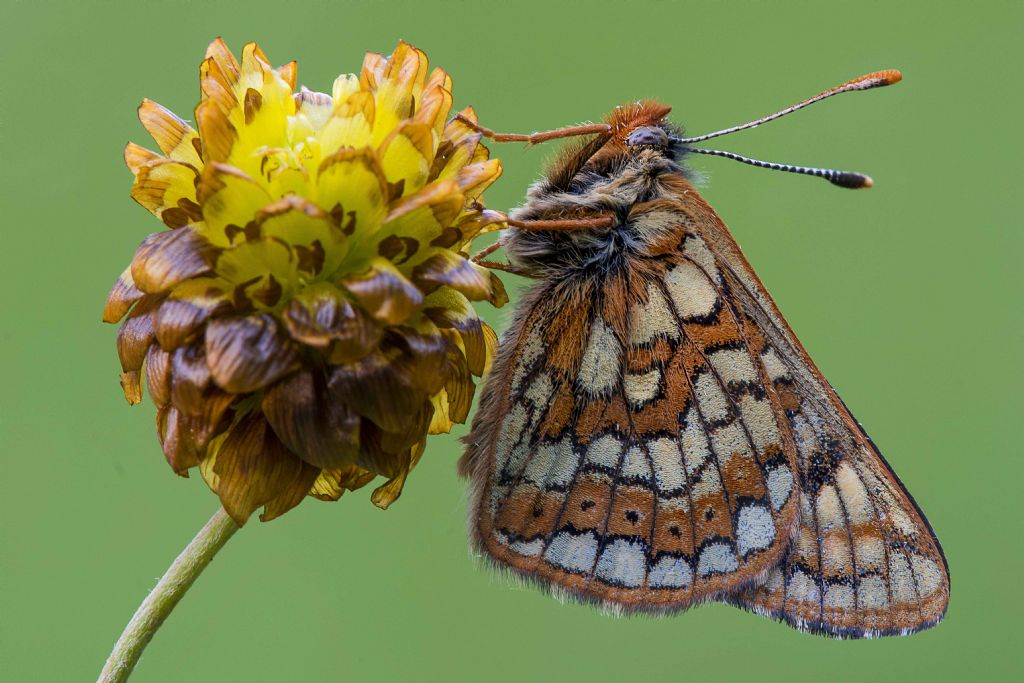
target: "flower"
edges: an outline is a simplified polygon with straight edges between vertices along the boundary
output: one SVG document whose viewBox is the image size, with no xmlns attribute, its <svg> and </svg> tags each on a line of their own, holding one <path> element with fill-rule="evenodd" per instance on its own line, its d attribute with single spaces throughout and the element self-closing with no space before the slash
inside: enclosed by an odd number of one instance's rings
<svg viewBox="0 0 1024 683">
<path fill-rule="evenodd" d="M 480 195 L 502 173 L 475 131 L 456 119 L 446 121 L 452 105 L 452 80 L 440 67 L 428 73 L 425 53 L 401 42 L 390 57 L 367 53 L 360 74 L 339 76 L 330 95 L 296 88 L 295 62 L 274 69 L 255 42 L 244 46 L 240 64 L 219 38 L 210 45 L 200 69 L 201 100 L 195 111 L 198 132 L 164 107 L 145 99 L 138 114 L 162 154 L 128 143 L 124 159 L 135 176 L 132 197 L 167 226 L 144 239 L 132 261 L 111 289 L 103 321 L 121 324 L 117 340 L 125 396 L 133 405 L 142 399 L 142 377 L 157 408 L 158 434 L 169 465 L 183 477 L 194 466 L 240 525 L 260 506 L 264 522 L 285 513 L 308 495 L 331 501 L 381 475 L 387 479 L 371 496 L 382 509 L 398 498 L 408 473 L 423 453 L 426 435 L 446 432 L 467 418 L 476 378 L 488 369 L 497 343 L 495 333 L 475 315 L 470 300 L 502 305 L 508 300 L 495 274 L 467 260 L 466 249 L 476 234 L 498 227 L 499 215 L 481 209 Z M 461 113 L 475 121 L 472 108 Z"/>
</svg>

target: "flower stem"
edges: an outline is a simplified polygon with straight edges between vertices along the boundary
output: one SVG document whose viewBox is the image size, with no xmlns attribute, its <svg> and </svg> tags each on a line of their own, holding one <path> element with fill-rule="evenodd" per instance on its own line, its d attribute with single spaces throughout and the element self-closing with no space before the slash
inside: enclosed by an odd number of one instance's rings
<svg viewBox="0 0 1024 683">
<path fill-rule="evenodd" d="M 127 681 L 147 645 L 164 621 L 217 553 L 239 528 L 223 508 L 219 508 L 167 570 L 156 586 L 143 601 L 122 633 L 98 678 L 98 683 L 118 683 Z"/>
</svg>

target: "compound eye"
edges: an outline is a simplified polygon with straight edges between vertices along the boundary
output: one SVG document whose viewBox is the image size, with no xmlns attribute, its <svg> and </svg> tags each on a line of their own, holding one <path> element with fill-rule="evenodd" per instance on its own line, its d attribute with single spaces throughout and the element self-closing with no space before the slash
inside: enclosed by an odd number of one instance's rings
<svg viewBox="0 0 1024 683">
<path fill-rule="evenodd" d="M 636 128 L 627 136 L 626 143 L 630 146 L 646 146 L 665 147 L 668 143 L 668 137 L 665 131 L 659 127 L 650 126 Z"/>
</svg>

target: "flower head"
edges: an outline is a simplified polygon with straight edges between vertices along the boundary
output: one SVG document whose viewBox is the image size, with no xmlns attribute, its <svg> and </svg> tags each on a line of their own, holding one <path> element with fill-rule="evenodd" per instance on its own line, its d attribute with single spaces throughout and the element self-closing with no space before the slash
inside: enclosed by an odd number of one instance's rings
<svg viewBox="0 0 1024 683">
<path fill-rule="evenodd" d="M 168 462 L 179 475 L 195 466 L 239 524 L 262 505 L 264 521 L 280 515 L 309 495 L 331 501 L 381 475 L 387 479 L 371 497 L 382 508 L 399 496 L 407 474 L 423 452 L 426 435 L 445 432 L 467 418 L 476 378 L 488 368 L 497 342 L 493 331 L 476 316 L 469 301 L 487 300 L 498 307 L 508 300 L 497 277 L 466 259 L 468 242 L 497 222 L 494 214 L 481 210 L 480 195 L 502 172 L 471 127 L 448 117 L 452 103 L 452 79 L 439 67 L 428 73 L 426 54 L 402 42 L 390 57 L 367 54 L 360 75 L 339 76 L 330 95 L 296 88 L 295 62 L 274 69 L 255 42 L 244 46 L 240 63 L 219 38 L 210 45 L 200 70 L 201 100 L 194 113 L 198 132 L 168 110 L 146 99 L 138 114 L 162 153 L 129 143 L 124 159 L 136 178 L 131 195 L 167 226 L 144 240 L 111 291 L 102 317 L 109 323 L 122 322 L 117 341 L 124 393 L 132 404 L 141 401 L 143 375 L 157 410 L 158 433 Z"/>
</svg>

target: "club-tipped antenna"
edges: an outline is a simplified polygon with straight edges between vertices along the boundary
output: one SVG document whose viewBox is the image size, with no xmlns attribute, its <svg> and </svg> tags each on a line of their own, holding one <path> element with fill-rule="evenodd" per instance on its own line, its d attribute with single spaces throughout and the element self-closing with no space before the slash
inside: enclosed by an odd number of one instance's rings
<svg viewBox="0 0 1024 683">
<path fill-rule="evenodd" d="M 772 114 L 750 122 L 699 136 L 684 138 L 673 138 L 674 142 L 685 144 L 692 144 L 747 129 L 753 128 L 768 122 L 782 117 L 815 103 L 844 92 L 867 90 L 894 84 L 903 79 L 900 70 L 890 69 L 871 73 L 832 88 L 799 103 Z"/>
<path fill-rule="evenodd" d="M 823 178 L 840 187 L 855 189 L 870 188 L 873 184 L 872 179 L 867 175 L 855 172 L 784 164 L 754 159 L 727 151 L 698 148 L 690 148 L 689 152 L 718 156 L 734 160 L 757 167 L 807 175 Z"/>
</svg>

